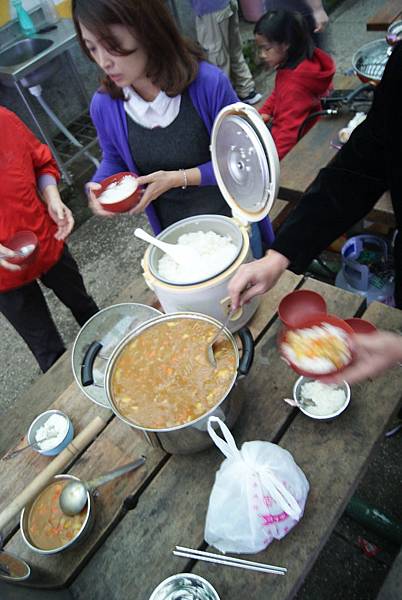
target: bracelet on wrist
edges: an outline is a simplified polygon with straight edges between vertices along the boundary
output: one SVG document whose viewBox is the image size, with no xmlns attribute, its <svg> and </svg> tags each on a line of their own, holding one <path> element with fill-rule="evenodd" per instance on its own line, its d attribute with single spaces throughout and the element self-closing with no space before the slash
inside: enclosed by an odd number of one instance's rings
<svg viewBox="0 0 402 600">
<path fill-rule="evenodd" d="M 180 188 L 184 190 L 187 189 L 188 185 L 188 180 L 186 171 L 183 169 L 179 169 L 183 176 L 183 184 Z"/>
</svg>

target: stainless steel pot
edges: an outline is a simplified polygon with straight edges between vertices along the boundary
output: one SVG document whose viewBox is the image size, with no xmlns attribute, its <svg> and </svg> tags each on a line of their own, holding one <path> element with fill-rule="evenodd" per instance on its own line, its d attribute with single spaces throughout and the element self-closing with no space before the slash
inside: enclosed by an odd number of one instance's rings
<svg viewBox="0 0 402 600">
<path fill-rule="evenodd" d="M 87 511 L 85 520 L 77 536 L 63 546 L 49 550 L 44 550 L 35 546 L 30 539 L 28 527 L 28 519 L 31 507 L 36 499 L 36 497 L 25 506 L 21 513 L 20 524 L 21 534 L 24 541 L 29 548 L 36 553 L 44 555 L 50 555 L 57 554 L 81 543 L 86 539 L 94 523 L 94 502 L 91 494 L 87 491 Z M 79 478 L 69 474 L 60 474 L 54 476 L 46 485 L 43 489 L 55 481 L 60 480 L 71 480 L 80 481 Z"/>
<path fill-rule="evenodd" d="M 240 355 L 235 338 L 227 328 L 224 333 L 231 343 L 236 357 L 236 371 L 231 382 L 222 398 L 206 413 L 194 421 L 171 428 L 161 429 L 153 429 L 140 426 L 132 422 L 120 413 L 114 402 L 111 386 L 114 369 L 117 359 L 126 346 L 136 337 L 146 330 L 166 321 L 181 319 L 198 319 L 206 321 L 219 327 L 221 323 L 213 318 L 202 314 L 190 312 L 182 312 L 162 315 L 145 323 L 126 336 L 114 350 L 107 364 L 105 375 L 105 385 L 106 395 L 111 408 L 117 417 L 135 429 L 142 431 L 150 444 L 159 447 L 172 454 L 185 454 L 197 452 L 205 449 L 214 444 L 207 432 L 207 425 L 209 416 L 214 415 L 218 416 L 230 427 L 234 424 L 240 412 L 241 402 L 238 395 L 233 393 L 233 389 L 238 381 L 248 373 L 251 367 L 254 355 L 254 343 L 251 333 L 247 328 L 243 328 L 237 332 L 242 344 L 242 354 Z"/>
</svg>

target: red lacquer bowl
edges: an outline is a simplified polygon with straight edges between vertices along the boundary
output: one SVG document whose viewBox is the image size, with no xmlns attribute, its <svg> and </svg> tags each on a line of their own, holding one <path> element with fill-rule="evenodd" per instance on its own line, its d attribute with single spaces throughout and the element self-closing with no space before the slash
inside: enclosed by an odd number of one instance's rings
<svg viewBox="0 0 402 600">
<path fill-rule="evenodd" d="M 129 176 L 135 178 L 138 176 L 134 173 L 128 172 L 120 172 L 105 179 L 100 183 L 101 187 L 100 189 L 94 191 L 95 195 L 104 209 L 111 212 L 120 213 L 127 212 L 139 203 L 142 195 L 142 188 L 138 185 L 133 193 L 125 198 L 117 200 L 114 202 L 102 202 L 101 195 L 112 183 L 118 182 L 125 177 Z"/>
<path fill-rule="evenodd" d="M 39 247 L 39 243 L 36 234 L 31 231 L 20 231 L 3 243 L 5 247 L 16 252 L 20 252 L 25 249 L 27 250 L 26 254 L 13 257 L 7 258 L 7 262 L 21 266 L 25 266 L 33 262 L 37 254 Z"/>
<path fill-rule="evenodd" d="M 371 322 L 360 318 L 351 318 L 349 319 L 345 319 L 345 322 L 352 328 L 355 333 L 360 334 L 372 333 L 378 330 Z"/>
<path fill-rule="evenodd" d="M 284 351 L 282 347 L 286 340 L 286 336 L 291 329 L 283 328 L 279 335 L 278 342 L 280 354 L 293 370 L 298 374 L 317 379 L 340 372 L 344 369 L 351 363 L 353 358 L 352 354 L 351 345 L 348 338 L 354 333 L 352 327 L 343 320 L 333 315 L 324 313 L 320 314 L 317 314 L 307 319 L 298 326 L 297 329 L 305 329 L 321 325 L 328 323 L 345 331 L 348 335 L 346 342 L 348 344 L 351 355 L 351 359 L 339 369 L 335 368 L 329 371 L 323 372 L 317 372 L 305 370 L 291 361 Z"/>
<path fill-rule="evenodd" d="M 298 290 L 293 292 L 292 292 L 283 297 L 278 306 L 278 314 L 283 324 L 290 329 L 297 328 L 307 319 L 317 314 L 326 313 L 327 309 L 325 300 L 319 293 L 308 290 Z"/>
</svg>

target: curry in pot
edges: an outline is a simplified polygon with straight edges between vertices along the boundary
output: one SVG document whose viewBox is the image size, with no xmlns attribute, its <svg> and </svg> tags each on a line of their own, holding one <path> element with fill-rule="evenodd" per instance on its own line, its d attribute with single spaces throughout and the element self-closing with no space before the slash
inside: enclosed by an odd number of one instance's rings
<svg viewBox="0 0 402 600">
<path fill-rule="evenodd" d="M 31 544 L 42 550 L 51 550 L 62 547 L 71 541 L 79 534 L 85 521 L 88 509 L 87 504 L 79 514 L 72 516 L 65 515 L 62 511 L 59 505 L 59 500 L 62 490 L 71 480 L 60 480 L 52 483 L 41 491 L 31 506 L 28 517 L 28 533 Z"/>
<path fill-rule="evenodd" d="M 212 367 L 207 356 L 207 345 L 216 333 L 217 325 L 198 319 L 180 318 L 161 322 L 148 328 L 130 341 L 117 357 L 111 377 L 111 391 L 114 403 L 120 414 L 134 424 L 151 429 L 161 429 L 174 427 L 193 421 L 209 411 L 224 397 L 233 380 L 237 366 L 236 354 L 231 341 L 223 334 L 214 345 L 214 352 L 218 368 Z"/>
</svg>

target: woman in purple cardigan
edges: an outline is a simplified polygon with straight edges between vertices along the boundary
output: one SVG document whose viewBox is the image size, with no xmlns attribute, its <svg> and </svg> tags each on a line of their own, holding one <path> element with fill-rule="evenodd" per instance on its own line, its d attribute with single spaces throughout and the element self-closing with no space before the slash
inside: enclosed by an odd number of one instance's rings
<svg viewBox="0 0 402 600">
<path fill-rule="evenodd" d="M 204 61 L 202 51 L 193 42 L 182 37 L 162 0 L 72 0 L 73 18 L 81 46 L 90 59 L 98 64 L 105 74 L 101 89 L 95 93 L 91 105 L 91 115 L 97 130 L 103 156 L 100 166 L 87 187 L 90 205 L 95 214 L 108 216 L 112 214 L 102 208 L 93 193 L 103 178 L 121 171 L 132 171 L 139 175 L 138 184 L 146 186 L 141 201 L 130 213 L 136 214 L 145 210 L 155 234 L 182 218 L 202 214 L 218 214 L 230 216 L 231 212 L 217 186 L 210 159 L 210 136 L 214 120 L 221 108 L 239 101 L 226 75 L 214 66 Z M 270 235 L 269 222 L 261 222 L 264 238 Z"/>
</svg>

